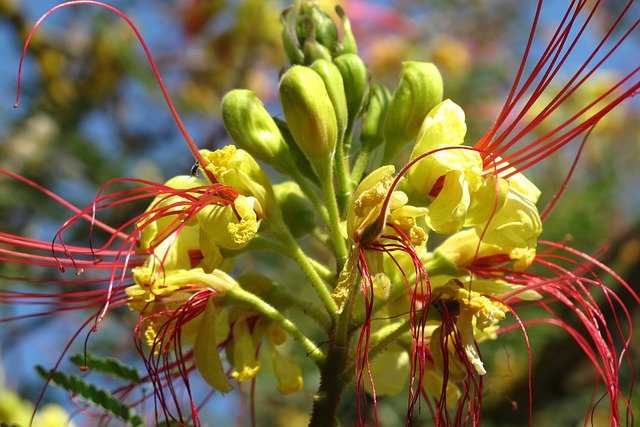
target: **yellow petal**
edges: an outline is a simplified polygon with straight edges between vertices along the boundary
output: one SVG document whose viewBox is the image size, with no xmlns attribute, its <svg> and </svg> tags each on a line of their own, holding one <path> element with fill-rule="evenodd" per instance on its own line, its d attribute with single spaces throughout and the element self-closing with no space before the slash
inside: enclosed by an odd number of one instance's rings
<svg viewBox="0 0 640 427">
<path fill-rule="evenodd" d="M 232 364 L 236 370 L 231 375 L 239 381 L 247 381 L 253 379 L 260 369 L 260 363 L 256 358 L 256 350 L 252 336 L 245 320 L 237 320 L 233 328 L 233 357 Z"/>
<path fill-rule="evenodd" d="M 284 395 L 294 393 L 302 389 L 303 381 L 301 370 L 299 366 L 287 358 L 279 352 L 274 344 L 270 343 L 269 347 L 273 369 L 278 383 L 278 391 Z"/>
<path fill-rule="evenodd" d="M 388 349 L 371 361 L 371 372 L 373 379 L 376 395 L 380 396 L 387 395 L 395 395 L 403 391 L 406 385 L 407 380 L 410 376 L 410 359 L 409 354 L 397 345 L 391 345 Z M 371 386 L 367 380 L 364 385 L 371 394 Z"/>
<path fill-rule="evenodd" d="M 470 200 L 468 185 L 463 172 L 458 170 L 454 170 L 447 173 L 444 180 L 443 187 L 438 196 L 429 206 L 429 212 L 425 218 L 428 226 L 430 228 L 438 233 L 447 234 L 453 234 L 460 230 L 464 224 Z"/>
<path fill-rule="evenodd" d="M 194 345 L 194 353 L 195 365 L 205 381 L 211 386 L 223 393 L 231 392 L 233 389 L 228 379 L 223 367 L 221 358 L 217 348 L 216 335 L 216 309 L 213 300 L 209 299 L 201 321 Z"/>
</svg>

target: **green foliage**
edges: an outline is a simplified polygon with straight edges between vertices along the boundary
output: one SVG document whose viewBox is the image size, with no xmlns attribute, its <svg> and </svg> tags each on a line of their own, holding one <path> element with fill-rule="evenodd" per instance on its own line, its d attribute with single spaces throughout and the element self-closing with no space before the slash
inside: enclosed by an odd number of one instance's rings
<svg viewBox="0 0 640 427">
<path fill-rule="evenodd" d="M 68 391 L 73 394 L 82 396 L 87 402 L 105 410 L 117 418 L 134 426 L 139 426 L 143 424 L 142 419 L 136 414 L 134 409 L 123 403 L 109 392 L 86 382 L 82 379 L 74 375 L 68 376 L 61 372 L 48 370 L 39 365 L 35 367 L 37 372 L 43 379 L 50 379 L 51 383 Z"/>
<path fill-rule="evenodd" d="M 109 357 L 105 358 L 99 357 L 90 353 L 84 354 L 76 354 L 70 358 L 71 362 L 81 368 L 87 368 L 125 380 L 136 384 L 140 382 L 140 376 L 138 370 L 124 364 L 117 359 Z"/>
</svg>

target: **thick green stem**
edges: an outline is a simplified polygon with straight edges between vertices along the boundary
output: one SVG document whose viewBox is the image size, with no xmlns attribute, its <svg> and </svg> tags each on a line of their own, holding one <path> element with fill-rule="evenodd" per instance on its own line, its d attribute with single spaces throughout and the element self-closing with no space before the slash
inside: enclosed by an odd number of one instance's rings
<svg viewBox="0 0 640 427">
<path fill-rule="evenodd" d="M 337 411 L 341 396 L 353 376 L 354 368 L 346 368 L 349 361 L 349 344 L 351 337 L 349 326 L 353 312 L 353 305 L 358 287 L 353 285 L 349 292 L 348 298 L 335 324 L 332 332 L 325 365 L 321 369 L 320 386 L 314 400 L 310 427 L 338 426 Z"/>
<path fill-rule="evenodd" d="M 372 360 L 388 347 L 391 343 L 396 342 L 411 329 L 411 323 L 408 318 L 405 322 L 396 322 L 383 328 L 375 334 L 371 336 L 369 343 L 368 356 L 370 361 Z M 355 372 L 355 364 L 351 364 L 345 371 L 345 374 L 351 372 Z"/>
<path fill-rule="evenodd" d="M 343 380 L 344 374 L 348 359 L 349 354 L 346 342 L 338 342 L 336 333 L 330 335 L 329 346 L 325 362 L 321 369 L 320 385 L 318 390 L 314 397 L 313 407 L 309 427 L 337 427 L 339 424 L 337 417 L 337 410 L 343 393 L 348 381 Z M 337 323 L 334 330 L 337 333 Z"/>
</svg>

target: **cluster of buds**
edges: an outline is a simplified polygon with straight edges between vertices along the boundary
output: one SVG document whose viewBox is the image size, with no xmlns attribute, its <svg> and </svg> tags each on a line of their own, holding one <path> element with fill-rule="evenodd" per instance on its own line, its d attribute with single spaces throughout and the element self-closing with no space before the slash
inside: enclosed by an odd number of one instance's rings
<svg viewBox="0 0 640 427">
<path fill-rule="evenodd" d="M 261 371 L 260 355 L 266 346 L 281 394 L 302 390 L 303 376 L 295 357 L 282 349 L 289 335 L 318 366 L 322 379 L 313 403 L 311 426 L 336 425 L 336 409 L 346 384 L 355 379 L 359 410 L 366 408 L 365 394 L 375 402 L 378 396 L 408 393 L 407 423 L 423 398 L 428 402 L 436 423 L 460 424 L 465 418 L 479 424 L 483 377 L 487 372 L 478 343 L 499 337 L 502 322 L 512 314 L 526 332 L 514 309 L 520 301 L 545 303 L 547 297 L 595 314 L 581 318 L 598 351 L 584 347 L 589 356 L 600 356 L 614 421 L 618 419 L 618 397 L 616 352 L 611 335 L 603 331 L 600 312 L 573 273 L 544 263 L 556 276 L 546 278 L 527 271 L 542 258 L 538 250 L 543 221 L 536 205 L 541 191 L 485 139 L 465 146 L 466 127 L 463 109 L 443 96 L 443 80 L 434 63 L 406 61 L 395 89 L 376 83 L 359 54 L 347 15 L 337 7 L 342 29 L 313 2 L 297 1 L 282 15 L 284 47 L 291 63 L 281 76 L 278 89 L 281 111 L 271 113 L 251 90 L 231 90 L 222 100 L 222 119 L 233 144 L 216 150 L 193 150 L 198 163 L 191 175 L 178 176 L 155 188 L 149 208 L 133 222 L 135 229 L 126 240 L 137 245 L 128 253 L 141 261 L 124 265 L 132 268 L 130 283 L 115 288 L 120 302 L 140 315 L 134 333 L 160 400 L 167 405 L 162 387 L 173 382 L 178 375 L 189 388 L 188 376 L 195 371 L 215 390 L 228 394 L 238 382 L 253 381 Z M 256 271 L 235 259 L 262 257 L 267 250 L 297 263 L 307 279 L 303 284 L 278 270 Z M 296 310 L 310 317 L 326 336 L 326 349 L 311 338 L 318 334 L 292 321 L 289 312 Z M 300 239 L 312 241 L 313 254 L 304 251 Z M 165 409 L 166 418 L 182 418 L 181 412 Z M 85 218 L 95 205 L 76 216 Z M 261 163 L 275 169 L 268 175 Z"/>
</svg>

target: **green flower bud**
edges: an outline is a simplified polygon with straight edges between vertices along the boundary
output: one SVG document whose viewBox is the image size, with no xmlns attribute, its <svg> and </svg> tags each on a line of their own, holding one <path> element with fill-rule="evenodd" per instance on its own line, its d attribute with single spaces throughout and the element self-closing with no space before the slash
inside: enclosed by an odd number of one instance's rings
<svg viewBox="0 0 640 427">
<path fill-rule="evenodd" d="M 315 212 L 313 207 L 298 185 L 292 181 L 286 181 L 273 186 L 276 201 L 282 212 L 285 223 L 294 236 L 298 238 L 312 232 L 316 226 Z"/>
<path fill-rule="evenodd" d="M 226 94 L 222 101 L 222 117 L 225 128 L 238 147 L 245 150 L 257 159 L 273 166 L 278 170 L 282 172 L 286 171 L 292 164 L 289 148 L 273 119 L 266 110 L 260 99 L 251 90 L 237 89 Z"/>
<path fill-rule="evenodd" d="M 323 80 L 335 112 L 339 139 L 343 138 L 349 116 L 348 111 L 348 102 L 345 93 L 345 85 L 339 68 L 333 63 L 327 60 L 319 59 L 312 64 L 311 68 L 318 73 Z"/>
<path fill-rule="evenodd" d="M 403 69 L 398 87 L 397 87 L 389 104 L 384 124 L 385 150 L 384 159 L 389 162 L 397 152 L 406 144 L 415 139 L 426 116 L 432 108 L 442 101 L 443 89 L 443 84 L 441 76 L 436 66 L 430 63 L 410 61 L 403 63 Z"/>
<path fill-rule="evenodd" d="M 304 177 L 319 185 L 318 177 L 305 154 L 302 151 L 295 141 L 286 122 L 275 117 L 274 120 L 289 148 L 293 163 L 293 167 L 300 171 Z"/>
<path fill-rule="evenodd" d="M 374 84 L 371 89 L 369 96 L 369 102 L 363 116 L 360 131 L 360 137 L 363 149 L 370 151 L 381 145 L 384 140 L 383 131 L 383 121 L 391 98 L 391 94 L 387 87 L 382 85 Z"/>
<path fill-rule="evenodd" d="M 344 91 L 346 95 L 348 110 L 348 129 L 352 129 L 355 120 L 362 111 L 368 91 L 369 75 L 365 63 L 357 54 L 347 53 L 334 58 L 334 62 L 339 70 L 344 81 Z"/>
<path fill-rule="evenodd" d="M 296 30 L 296 23 L 299 12 L 299 4 L 297 8 L 295 1 L 293 6 L 284 10 L 280 16 L 280 20 L 283 28 L 281 36 L 286 54 L 291 64 L 302 64 L 304 60 L 304 54 L 300 48 Z"/>
<path fill-rule="evenodd" d="M 305 42 L 311 42 L 315 40 L 329 51 L 333 51 L 338 41 L 338 29 L 333 19 L 316 5 L 310 2 L 306 2 L 302 4 L 301 13 L 306 19 L 300 19 L 298 26 L 298 36 L 300 40 L 305 40 Z M 313 40 L 309 37 L 312 30 L 314 35 Z"/>
<path fill-rule="evenodd" d="M 350 22 L 345 13 L 343 8 L 338 4 L 335 9 L 341 21 L 342 27 L 342 37 L 338 47 L 338 51 L 340 54 L 349 53 L 357 54 L 357 44 L 354 36 L 352 32 Z"/>
<path fill-rule="evenodd" d="M 296 143 L 307 157 L 318 174 L 324 176 L 331 173 L 332 160 L 335 149 L 337 137 L 337 122 L 335 112 L 323 80 L 315 71 L 310 68 L 302 66 L 294 66 L 283 75 L 279 85 L 279 94 L 285 118 Z"/>
<path fill-rule="evenodd" d="M 323 59 L 331 62 L 332 56 L 329 48 L 322 44 L 316 39 L 315 28 L 312 22 L 311 22 L 308 28 L 308 33 L 304 39 L 303 49 L 304 57 L 304 64 L 307 65 L 311 64 L 314 60 Z"/>
</svg>

